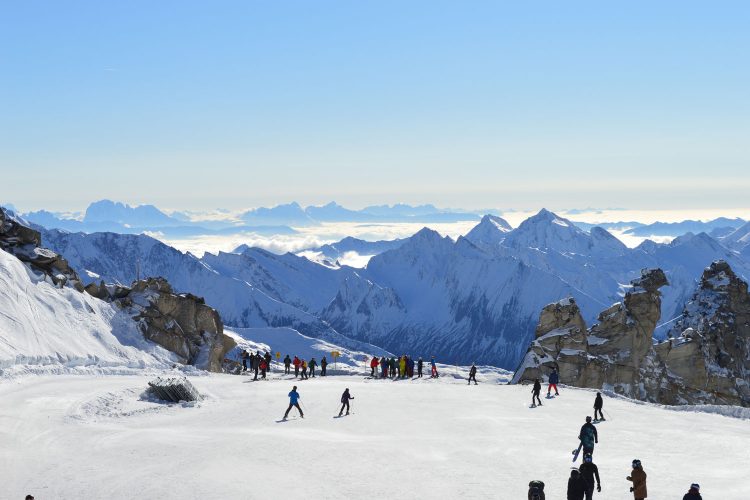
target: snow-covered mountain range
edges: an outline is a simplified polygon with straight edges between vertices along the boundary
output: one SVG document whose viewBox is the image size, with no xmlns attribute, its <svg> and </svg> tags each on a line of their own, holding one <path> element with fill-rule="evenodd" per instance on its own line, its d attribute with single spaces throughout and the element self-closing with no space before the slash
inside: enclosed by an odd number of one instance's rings
<svg viewBox="0 0 750 500">
<path fill-rule="evenodd" d="M 333 264 L 323 265 L 294 254 L 277 255 L 257 248 L 241 248 L 241 253 L 207 254 L 202 258 L 182 253 L 148 236 L 105 233 L 88 234 L 49 230 L 42 233 L 46 245 L 65 256 L 86 282 L 100 280 L 128 283 L 139 276 L 164 276 L 178 290 L 204 295 L 208 303 L 219 310 L 226 325 L 241 327 L 291 327 L 302 333 L 361 350 L 363 341 L 397 353 L 404 352 L 425 356 L 434 354 L 446 361 L 468 363 L 474 361 L 513 369 L 532 337 L 539 310 L 547 303 L 574 295 L 587 322 L 593 322 L 598 311 L 620 299 L 629 282 L 644 268 L 664 268 L 671 285 L 664 288 L 662 316 L 665 323 L 679 314 L 706 265 L 715 260 L 725 259 L 740 276 L 750 277 L 750 265 L 743 255 L 704 233 L 683 235 L 667 245 L 647 242 L 632 250 L 601 227 L 585 232 L 574 223 L 544 209 L 514 229 L 500 217 L 486 216 L 465 236 L 454 241 L 426 228 L 404 241 L 372 243 L 345 240 L 325 250 L 333 257 L 339 246 L 376 252 L 364 270 Z M 666 328 L 657 330 L 657 335 L 666 335 Z"/>
</svg>

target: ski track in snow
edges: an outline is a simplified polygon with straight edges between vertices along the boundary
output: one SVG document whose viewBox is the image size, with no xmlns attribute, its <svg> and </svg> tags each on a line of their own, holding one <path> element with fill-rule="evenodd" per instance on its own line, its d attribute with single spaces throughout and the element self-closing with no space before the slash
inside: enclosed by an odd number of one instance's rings
<svg viewBox="0 0 750 500">
<path fill-rule="evenodd" d="M 275 373 L 268 382 L 254 383 L 246 376 L 214 375 L 190 378 L 196 388 L 208 397 L 200 403 L 166 405 L 143 397 L 149 376 L 28 376 L 0 380 L 0 467 L 3 483 L 3 498 L 21 498 L 29 492 L 39 498 L 71 499 L 84 498 L 275 498 L 298 491 L 310 498 L 358 498 L 385 490 L 402 491 L 424 498 L 525 498 L 529 480 L 543 479 L 549 499 L 564 498 L 576 437 L 586 415 L 592 412 L 593 392 L 562 387 L 561 396 L 543 400 L 543 406 L 530 410 L 530 387 L 501 385 L 496 373 L 480 370 L 478 387 L 454 376 L 408 381 L 373 380 L 351 375 L 295 381 Z M 606 397 L 604 408 L 610 419 L 598 425 L 601 439 L 594 456 L 602 476 L 603 493 L 594 498 L 618 500 L 632 499 L 626 479 L 631 459 L 640 458 L 648 475 L 649 499 L 681 498 L 691 482 L 700 482 L 706 498 L 750 499 L 750 483 L 735 480 L 745 467 L 750 430 L 746 420 L 690 411 L 671 411 L 659 406 Z M 305 416 L 279 424 L 287 405 L 287 392 L 297 384 Z M 338 419 L 340 393 L 348 386 L 353 396 L 350 416 Z"/>
</svg>

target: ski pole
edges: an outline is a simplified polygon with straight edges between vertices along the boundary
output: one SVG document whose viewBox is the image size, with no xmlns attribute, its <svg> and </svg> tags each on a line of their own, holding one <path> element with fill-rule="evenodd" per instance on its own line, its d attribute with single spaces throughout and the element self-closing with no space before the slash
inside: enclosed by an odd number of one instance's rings
<svg viewBox="0 0 750 500">
<path fill-rule="evenodd" d="M 608 420 L 612 421 L 610 414 L 608 412 L 604 411 L 604 412 L 606 415 L 608 419 Z"/>
</svg>

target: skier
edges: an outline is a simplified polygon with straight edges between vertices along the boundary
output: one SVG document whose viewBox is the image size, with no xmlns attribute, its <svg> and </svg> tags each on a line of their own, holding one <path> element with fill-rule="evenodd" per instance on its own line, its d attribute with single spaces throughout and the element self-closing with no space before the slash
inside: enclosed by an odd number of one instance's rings
<svg viewBox="0 0 750 500">
<path fill-rule="evenodd" d="M 389 366 L 390 377 L 393 379 L 397 376 L 397 371 L 396 367 L 397 365 L 395 357 L 391 357 L 389 361 L 388 360 Z"/>
<path fill-rule="evenodd" d="M 477 383 L 476 376 L 476 372 L 477 370 L 475 364 L 473 363 L 470 369 L 469 376 L 468 384 L 470 385 L 473 378 L 475 385 L 479 385 Z"/>
<path fill-rule="evenodd" d="M 585 492 L 586 500 L 592 500 L 594 488 L 594 479 L 596 479 L 596 486 L 597 492 L 601 492 L 601 486 L 598 468 L 593 462 L 592 456 L 589 454 L 585 454 L 582 465 L 579 468 L 580 473 L 586 482 L 586 488 Z"/>
<path fill-rule="evenodd" d="M 557 385 L 559 381 L 559 376 L 556 370 L 554 368 L 548 378 L 548 392 L 547 397 L 550 397 L 551 393 L 551 389 L 554 388 L 555 392 L 555 395 L 559 395 L 558 388 L 557 390 Z"/>
<path fill-rule="evenodd" d="M 702 500 L 702 497 L 699 492 L 700 488 L 699 484 L 694 483 L 690 485 L 690 490 L 683 496 L 683 500 Z"/>
<path fill-rule="evenodd" d="M 308 379 L 307 372 L 307 363 L 304 359 L 300 359 L 300 369 L 301 379 L 306 380 Z"/>
<path fill-rule="evenodd" d="M 389 364 L 387 359 L 384 355 L 380 360 L 381 370 L 382 368 L 381 377 L 382 378 L 387 378 L 388 376 L 388 366 Z"/>
<path fill-rule="evenodd" d="M 420 357 L 417 363 L 418 377 L 418 378 L 422 378 L 423 374 L 423 361 L 421 357 Z"/>
<path fill-rule="evenodd" d="M 642 500 L 647 498 L 647 493 L 646 480 L 647 476 L 642 467 L 641 461 L 637 459 L 633 459 L 632 466 L 633 470 L 631 476 L 627 476 L 627 480 L 632 482 L 634 484 L 630 489 L 634 496 L 634 500 Z"/>
<path fill-rule="evenodd" d="M 409 378 L 413 378 L 414 374 L 414 364 L 415 364 L 413 359 L 411 356 L 407 356 L 407 373 Z"/>
<path fill-rule="evenodd" d="M 539 406 L 543 405 L 542 404 L 541 401 L 539 397 L 541 389 L 541 384 L 539 379 L 535 379 L 535 381 L 531 393 L 532 391 L 532 407 L 536 407 L 535 400 L 537 401 Z"/>
<path fill-rule="evenodd" d="M 528 500 L 545 500 L 544 487 L 544 482 L 537 480 L 529 482 Z"/>
<path fill-rule="evenodd" d="M 439 377 L 434 356 L 432 356 L 431 361 L 431 378 L 437 378 Z"/>
<path fill-rule="evenodd" d="M 292 390 L 288 395 L 290 402 L 288 407 L 284 415 L 283 419 L 286 420 L 290 411 L 295 406 L 299 412 L 301 418 L 305 418 L 303 412 L 299 405 L 299 401 L 300 397 L 299 393 L 297 391 L 297 386 L 295 385 Z"/>
<path fill-rule="evenodd" d="M 586 416 L 586 423 L 582 426 L 578 437 L 582 445 L 584 456 L 587 454 L 593 455 L 594 446 L 598 441 L 598 433 L 596 427 L 591 422 L 591 416 Z"/>
<path fill-rule="evenodd" d="M 585 480 L 578 470 L 578 469 L 571 469 L 571 474 L 568 482 L 567 493 L 567 500 L 584 500 L 586 484 Z"/>
<path fill-rule="evenodd" d="M 321 369 L 320 375 L 322 376 L 326 376 L 326 370 L 328 362 L 325 356 L 324 355 L 320 363 Z"/>
<path fill-rule="evenodd" d="M 264 359 L 266 363 L 266 371 L 270 373 L 272 366 L 272 355 L 267 351 L 264 356 Z"/>
<path fill-rule="evenodd" d="M 406 373 L 406 356 L 404 355 L 400 358 L 399 363 L 399 377 L 401 378 L 405 378 L 407 374 Z"/>
<path fill-rule="evenodd" d="M 342 405 L 339 415 L 339 417 L 341 417 L 345 408 L 346 408 L 346 415 L 349 415 L 350 406 L 349 404 L 349 400 L 354 398 L 350 395 L 349 390 L 347 387 L 341 397 L 341 401 Z"/>
<path fill-rule="evenodd" d="M 261 359 L 260 364 L 261 375 L 261 379 L 266 379 L 266 374 L 268 366 L 266 361 L 264 360 L 266 359 Z"/>
<path fill-rule="evenodd" d="M 594 404 L 594 408 L 595 410 L 594 415 L 594 419 L 597 420 L 597 414 L 598 412 L 599 416 L 598 420 L 602 421 L 606 420 L 605 419 L 602 412 L 603 404 L 603 400 L 601 394 L 602 393 L 597 392 L 597 393 Z"/>
<path fill-rule="evenodd" d="M 241 357 L 243 369 L 242 370 L 243 372 L 247 371 L 247 364 L 249 355 L 247 351 L 243 349 L 241 353 Z"/>
<path fill-rule="evenodd" d="M 287 374 L 290 374 L 290 366 L 292 362 L 288 354 L 287 354 L 284 359 L 285 372 L 283 373 Z"/>
<path fill-rule="evenodd" d="M 295 374 L 295 378 L 297 378 L 299 375 L 299 371 L 301 363 L 300 359 L 295 355 L 293 362 L 294 370 Z"/>
<path fill-rule="evenodd" d="M 317 363 L 314 357 L 313 357 L 308 364 L 309 370 L 311 377 L 315 378 L 315 368 L 317 367 Z"/>
<path fill-rule="evenodd" d="M 371 370 L 371 377 L 374 378 L 375 376 L 375 371 L 379 364 L 378 358 L 374 355 L 373 357 L 370 364 Z"/>
<path fill-rule="evenodd" d="M 257 380 L 260 366 L 260 364 L 262 357 L 259 351 L 257 351 L 252 364 L 254 372 L 254 379 L 252 380 Z"/>
</svg>

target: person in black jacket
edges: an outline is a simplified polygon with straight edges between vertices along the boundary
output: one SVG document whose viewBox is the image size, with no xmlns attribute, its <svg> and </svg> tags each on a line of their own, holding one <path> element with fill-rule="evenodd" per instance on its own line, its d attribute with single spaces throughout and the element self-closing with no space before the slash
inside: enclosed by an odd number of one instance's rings
<svg viewBox="0 0 750 500">
<path fill-rule="evenodd" d="M 315 376 L 315 369 L 317 365 L 317 362 L 316 362 L 314 357 L 308 362 L 308 366 L 310 374 L 314 379 Z"/>
<path fill-rule="evenodd" d="M 702 500 L 702 496 L 700 494 L 700 486 L 696 483 L 692 483 L 689 491 L 683 496 L 683 500 Z"/>
<path fill-rule="evenodd" d="M 423 374 L 423 361 L 421 357 L 420 357 L 417 363 L 418 378 L 422 378 Z"/>
<path fill-rule="evenodd" d="M 535 403 L 535 399 L 540 407 L 542 404 L 539 396 L 540 394 L 541 388 L 541 384 L 539 379 L 536 379 L 533 386 L 532 391 L 532 407 L 538 406 Z"/>
<path fill-rule="evenodd" d="M 348 387 L 347 387 L 341 397 L 341 401 L 342 405 L 339 415 L 339 417 L 341 417 L 344 411 L 345 408 L 346 410 L 346 415 L 349 415 L 350 406 L 349 401 L 351 399 L 355 399 L 350 395 Z"/>
<path fill-rule="evenodd" d="M 269 374 L 271 373 L 272 361 L 272 355 L 267 351 L 264 356 L 264 359 L 266 363 L 266 369 Z"/>
<path fill-rule="evenodd" d="M 581 428 L 579 435 L 579 440 L 581 441 L 584 455 L 588 454 L 593 456 L 594 447 L 595 443 L 598 443 L 598 433 L 596 427 L 591 422 L 591 416 L 586 416 L 586 423 Z"/>
<path fill-rule="evenodd" d="M 474 382 L 476 386 L 477 385 L 476 374 L 477 369 L 474 363 L 473 363 L 470 369 L 469 376 L 468 384 L 470 385 L 472 380 L 472 378 Z"/>
<path fill-rule="evenodd" d="M 597 413 L 598 413 L 600 418 L 598 418 L 598 420 L 604 421 L 605 419 L 602 412 L 603 404 L 603 400 L 601 394 L 602 393 L 597 392 L 597 393 L 594 404 L 594 408 L 595 410 L 594 415 L 594 419 L 597 420 Z"/>
<path fill-rule="evenodd" d="M 257 380 L 260 367 L 260 362 L 262 358 L 260 351 L 257 351 L 255 356 L 252 360 L 252 365 L 254 372 L 254 379 L 252 380 Z"/>
<path fill-rule="evenodd" d="M 287 354 L 284 359 L 285 374 L 290 374 L 291 368 L 290 369 L 291 361 L 291 360 L 288 354 Z"/>
<path fill-rule="evenodd" d="M 249 355 L 247 351 L 243 349 L 241 353 L 242 366 L 243 366 L 242 370 L 243 372 L 247 371 L 248 366 L 247 365 Z"/>
<path fill-rule="evenodd" d="M 601 492 L 601 486 L 598 468 L 593 462 L 592 456 L 589 454 L 585 454 L 582 465 L 579 468 L 580 473 L 586 482 L 586 488 L 585 492 L 586 500 L 592 500 L 594 488 L 594 478 L 596 481 L 596 486 L 597 492 Z"/>
<path fill-rule="evenodd" d="M 567 500 L 584 500 L 584 498 L 586 487 L 586 482 L 585 480 L 577 469 L 572 469 L 570 477 L 568 482 L 567 495 Z"/>
<path fill-rule="evenodd" d="M 325 356 L 323 356 L 320 366 L 321 366 L 321 370 L 320 375 L 322 376 L 326 376 L 326 370 L 328 362 Z"/>
</svg>

